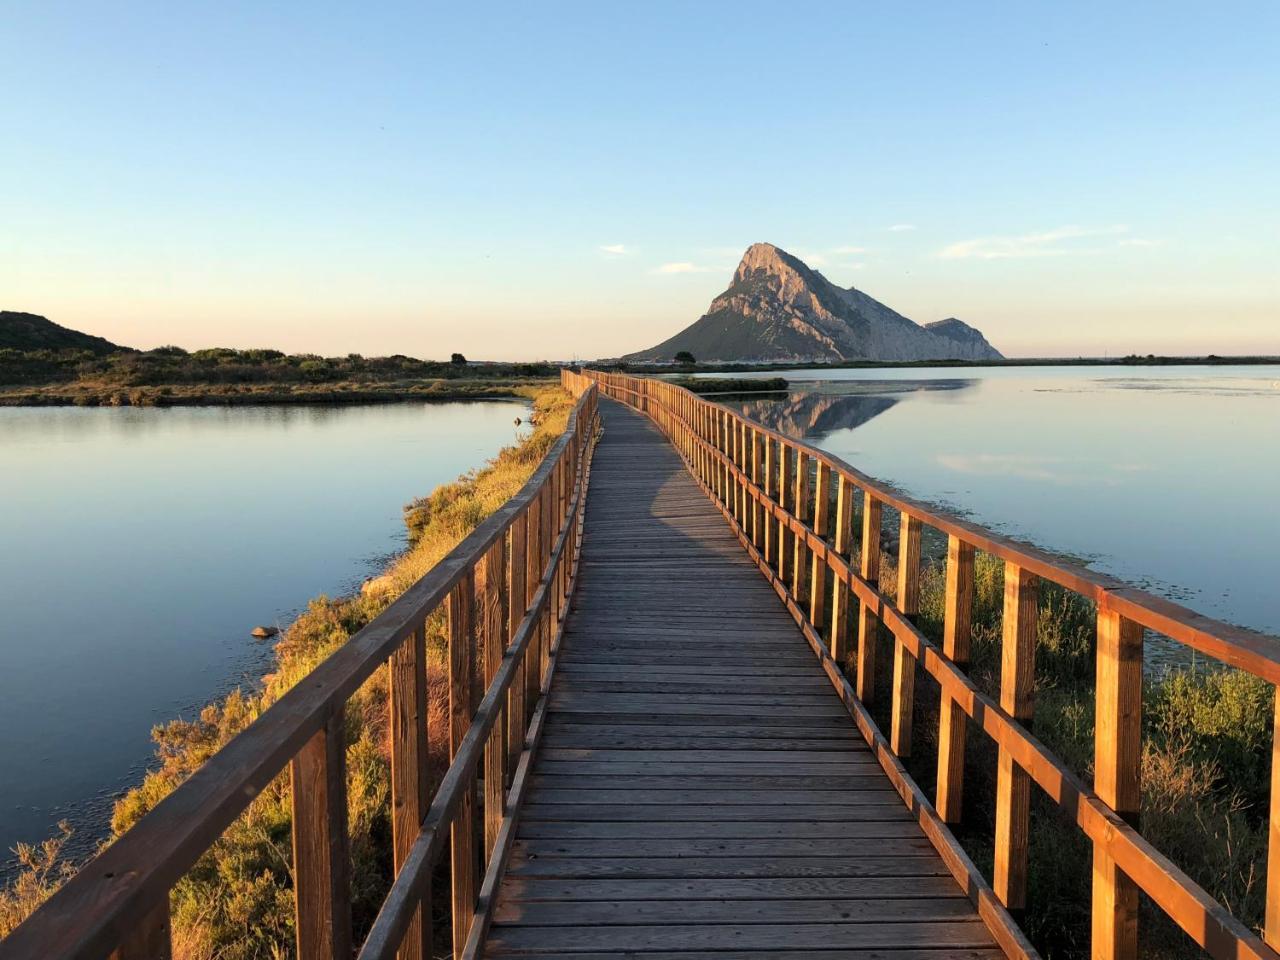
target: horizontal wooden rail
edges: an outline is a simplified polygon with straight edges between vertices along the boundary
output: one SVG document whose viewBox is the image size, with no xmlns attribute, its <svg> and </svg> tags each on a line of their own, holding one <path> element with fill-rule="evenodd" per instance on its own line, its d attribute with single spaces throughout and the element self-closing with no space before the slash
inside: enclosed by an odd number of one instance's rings
<svg viewBox="0 0 1280 960">
<path fill-rule="evenodd" d="M 508 805 L 507 794 L 526 735 L 544 681 L 548 651 L 573 586 L 591 451 L 597 424 L 597 390 L 589 379 L 565 370 L 561 384 L 578 398 L 564 431 L 524 487 L 389 607 L 282 697 L 119 839 L 88 864 L 0 945 L 0 960 L 119 958 L 124 960 L 169 957 L 169 891 L 257 795 L 287 767 L 292 778 L 297 951 L 300 960 L 347 957 L 352 954 L 342 716 L 346 700 L 385 663 L 389 664 L 393 850 L 397 880 L 373 930 L 380 944 L 396 939 L 386 956 L 431 958 L 430 867 L 448 839 L 452 846 L 453 954 L 462 955 L 478 901 L 477 868 L 492 858 Z M 443 605 L 448 615 L 451 764 L 431 798 L 426 781 L 425 621 Z M 486 693 L 478 705 L 471 704 L 472 673 L 480 662 Z M 476 819 L 477 783 L 483 779 L 483 830 Z"/>
<path fill-rule="evenodd" d="M 1146 840 L 1135 827 L 1140 800 L 1142 644 L 1146 628 L 1273 683 L 1280 682 L 1280 639 L 1227 624 L 911 499 L 823 451 L 761 425 L 669 382 L 584 370 L 607 396 L 645 412 L 664 431 L 796 620 L 890 778 L 1010 956 L 1026 955 L 1029 948 L 1009 917 L 1024 906 L 1028 865 L 1029 787 L 1034 782 L 1070 817 L 1093 844 L 1093 957 L 1136 958 L 1138 891 L 1143 892 L 1212 957 L 1278 960 L 1273 945 L 1280 941 L 1280 788 L 1273 786 L 1265 943 Z M 1091 788 L 1030 733 L 1038 583 L 1053 582 L 1094 602 L 1098 611 L 1095 777 Z M 958 821 L 963 786 L 965 729 L 970 723 L 998 746 L 994 867 L 991 884 L 980 876 L 946 825 Z M 982 693 L 966 673 L 975 550 L 1005 561 L 1005 592 L 1000 699 Z M 938 682 L 941 690 L 936 807 L 926 800 L 899 760 L 911 752 L 915 675 L 920 668 Z M 948 537 L 944 634 L 941 647 L 924 636 L 914 623 L 918 601 L 920 534 L 926 525 Z M 881 734 L 866 708 L 874 693 L 874 668 L 880 623 L 892 638 L 894 658 L 889 739 Z M 880 533 L 885 508 L 900 513 L 897 600 L 892 602 L 879 588 Z M 855 489 L 861 491 L 863 534 L 855 539 L 851 524 Z M 858 602 L 856 632 L 849 604 Z M 843 672 L 856 667 L 853 684 Z"/>
</svg>

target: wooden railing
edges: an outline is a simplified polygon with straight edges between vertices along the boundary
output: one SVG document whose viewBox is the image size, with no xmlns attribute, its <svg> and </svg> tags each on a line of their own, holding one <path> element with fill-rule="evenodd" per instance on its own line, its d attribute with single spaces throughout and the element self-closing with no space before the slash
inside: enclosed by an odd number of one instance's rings
<svg viewBox="0 0 1280 960">
<path fill-rule="evenodd" d="M 1137 957 L 1139 890 L 1214 958 L 1276 958 L 1280 935 L 1280 756 L 1273 753 L 1265 944 L 1139 833 L 1143 643 L 1148 629 L 1275 684 L 1280 681 L 1280 640 L 1214 620 L 1107 576 L 1028 547 L 906 497 L 832 456 L 664 381 L 585 370 L 606 395 L 644 412 L 665 432 L 787 606 L 897 789 L 1010 956 L 1026 955 L 1031 949 L 1010 918 L 1026 905 L 1031 783 L 1043 790 L 1093 843 L 1092 956 L 1098 960 Z M 1091 787 L 1031 734 L 1038 584 L 1043 578 L 1097 604 L 1095 774 Z M 992 880 L 988 885 L 946 825 L 959 823 L 965 768 L 965 735 L 970 723 L 994 740 L 998 751 Z M 1000 700 L 983 694 L 967 674 L 975 550 L 991 554 L 1005 564 Z M 930 803 L 899 761 L 910 754 L 916 675 L 921 667 L 940 685 L 936 795 Z M 927 525 L 946 535 L 945 618 L 941 646 L 927 638 L 914 624 L 920 597 L 922 527 Z M 869 714 L 878 651 L 878 623 L 893 636 L 890 734 L 885 738 Z M 881 525 L 886 508 L 900 512 L 896 600 L 880 590 Z M 855 498 L 862 502 L 860 538 L 852 528 Z M 852 685 L 841 667 L 851 661 Z"/>
<path fill-rule="evenodd" d="M 579 398 L 563 433 L 525 486 L 387 609 L 254 721 L 115 843 L 108 847 L 0 944 L 2 960 L 102 958 L 153 960 L 170 956 L 169 891 L 257 795 L 288 766 L 292 789 L 297 955 L 301 960 L 346 960 L 353 955 L 343 725 L 344 703 L 384 664 L 389 664 L 392 833 L 396 879 L 360 956 L 419 960 L 433 956 L 430 908 L 433 866 L 449 844 L 453 954 L 473 953 L 483 933 L 476 916 L 490 879 L 504 860 L 531 752 L 539 737 L 546 689 L 576 571 L 591 450 L 597 419 L 597 394 L 589 380 L 570 374 L 562 382 Z M 427 778 L 426 620 L 442 604 L 447 610 L 450 766 L 432 794 Z M 474 670 L 481 669 L 486 692 L 478 704 L 473 702 Z"/>
</svg>

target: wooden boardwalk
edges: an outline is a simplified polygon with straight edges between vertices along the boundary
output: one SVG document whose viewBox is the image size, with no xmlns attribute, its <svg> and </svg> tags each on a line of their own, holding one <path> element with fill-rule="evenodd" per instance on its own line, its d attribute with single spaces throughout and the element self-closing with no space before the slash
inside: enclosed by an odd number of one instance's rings
<svg viewBox="0 0 1280 960">
<path fill-rule="evenodd" d="M 601 401 L 605 432 L 594 457 L 579 580 L 552 686 L 548 717 L 504 880 L 499 889 L 484 955 L 573 956 L 593 960 L 636 955 L 673 960 L 708 955 L 762 958 L 796 957 L 991 960 L 1003 954 L 882 772 L 794 623 L 670 444 L 648 420 L 613 401 Z"/>
</svg>

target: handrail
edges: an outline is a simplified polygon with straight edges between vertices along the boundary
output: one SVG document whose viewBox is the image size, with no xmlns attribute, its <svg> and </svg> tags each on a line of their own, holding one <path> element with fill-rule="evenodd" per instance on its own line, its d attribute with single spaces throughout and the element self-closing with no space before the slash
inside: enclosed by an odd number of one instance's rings
<svg viewBox="0 0 1280 960">
<path fill-rule="evenodd" d="M 795 618 L 887 773 L 1009 953 L 1019 953 L 1002 910 L 993 915 L 985 896 L 993 891 L 1000 907 L 1016 911 L 1026 906 L 1030 782 L 1044 790 L 1094 844 L 1093 957 L 1136 958 L 1139 889 L 1213 957 L 1277 960 L 1280 927 L 1280 787 L 1273 779 L 1265 941 L 1255 935 L 1142 836 L 1135 827 L 1140 801 L 1142 652 L 1145 627 L 1275 684 L 1280 681 L 1280 639 L 1208 617 L 905 496 L 826 452 L 784 435 L 669 382 L 587 370 L 602 392 L 645 413 L 665 432 Z M 1090 787 L 1028 731 L 1032 719 L 1037 580 L 1050 581 L 1097 603 L 1098 623 L 1094 785 Z M 946 824 L 959 823 L 966 727 L 970 720 L 998 745 L 993 884 L 978 876 Z M 975 550 L 995 555 L 1006 564 L 1000 701 L 982 693 L 967 674 Z M 919 666 L 941 685 L 936 807 L 928 802 L 899 762 L 911 752 L 915 676 Z M 914 624 L 919 602 L 921 532 L 925 524 L 948 535 L 943 645 L 927 639 Z M 865 707 L 873 699 L 877 623 L 888 628 L 894 646 L 890 737 L 884 738 Z M 892 602 L 878 587 L 881 523 L 885 505 L 901 511 L 897 600 Z M 851 507 L 859 493 L 863 504 L 862 539 L 855 545 Z M 852 686 L 840 668 L 850 658 L 857 667 Z M 1280 745 L 1280 700 L 1276 743 Z"/>
<path fill-rule="evenodd" d="M 110 954 L 119 960 L 169 957 L 169 890 L 262 790 L 289 765 L 292 785 L 297 948 L 299 960 L 351 955 L 344 750 L 341 721 L 346 700 L 384 663 L 390 663 L 393 849 L 397 875 L 438 852 L 447 832 L 451 839 L 455 955 L 465 945 L 476 904 L 475 867 L 492 848 L 504 818 L 507 784 L 514 773 L 542 684 L 550 642 L 572 591 L 587 472 L 597 420 L 597 390 L 576 374 L 561 381 L 578 399 L 563 433 L 524 486 L 392 604 L 242 731 L 126 833 L 89 863 L 0 944 L 0 960 L 88 960 Z M 425 620 L 443 604 L 448 612 L 451 764 L 427 808 Z M 419 896 L 402 905 L 400 957 L 431 957 L 429 900 L 415 884 Z M 487 692 L 478 707 L 472 707 L 473 669 L 480 653 Z M 483 779 L 483 848 L 478 852 L 474 786 Z"/>
</svg>

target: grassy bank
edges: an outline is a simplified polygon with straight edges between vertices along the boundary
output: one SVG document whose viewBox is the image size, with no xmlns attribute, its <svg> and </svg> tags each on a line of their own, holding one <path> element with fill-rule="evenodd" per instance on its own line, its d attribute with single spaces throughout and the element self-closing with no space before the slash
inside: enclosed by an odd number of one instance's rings
<svg viewBox="0 0 1280 960">
<path fill-rule="evenodd" d="M 408 551 L 353 597 L 316 597 L 276 644 L 274 668 L 255 690 L 238 690 L 204 708 L 196 719 L 174 721 L 154 729 L 157 766 L 115 806 L 111 834 L 119 837 L 219 749 L 423 575 L 491 513 L 518 491 L 565 428 L 573 400 L 557 386 L 544 388 L 534 395 L 535 427 L 530 439 L 504 450 L 486 466 L 440 488 L 405 509 L 413 544 Z M 240 960 L 293 955 L 294 923 L 291 878 L 291 818 L 287 771 L 256 797 L 247 810 L 204 855 L 172 891 L 174 955 L 181 960 Z M 387 680 L 385 665 L 348 702 L 346 713 L 349 826 L 353 867 L 353 918 L 357 937 L 365 933 L 391 881 Z M 65 879 L 69 872 L 56 839 L 25 852 L 26 869 L 0 897 L 0 937 L 6 934 Z M 447 759 L 445 670 L 443 620 L 438 615 L 428 622 L 428 658 L 430 763 L 433 778 L 441 774 Z"/>
<path fill-rule="evenodd" d="M 1273 687 L 1249 674 L 1204 664 L 1198 668 L 1147 678 L 1144 687 L 1141 833 L 1252 929 L 1260 928 L 1263 917 L 1263 876 L 1266 850 Z M 1041 582 L 1037 631 L 1034 734 L 1089 784 L 1093 775 L 1096 609 L 1091 602 L 1051 584 Z M 1075 824 L 1033 786 L 1029 901 L 1023 927 L 1047 960 L 1089 956 L 1091 848 Z M 969 725 L 963 823 L 956 834 L 987 878 L 991 877 L 996 757 L 992 741 Z M 977 554 L 970 675 L 982 691 L 998 700 L 1003 596 L 1003 563 L 987 554 Z M 923 673 L 917 683 L 913 755 L 906 765 L 929 797 L 935 794 L 939 687 Z M 1144 898 L 1141 922 L 1143 956 L 1153 958 L 1203 957 L 1203 953 Z M 943 565 L 934 563 L 923 573 L 920 629 L 941 644 L 945 590 Z M 887 731 L 892 658 L 889 635 L 882 630 L 876 718 Z M 881 585 L 889 596 L 896 592 L 895 557 L 885 554 Z"/>
<path fill-rule="evenodd" d="M 380 402 L 415 399 L 454 399 L 516 395 L 522 386 L 555 378 L 557 368 L 548 364 L 474 364 L 459 356 L 455 361 L 427 361 L 401 356 L 367 358 L 357 354 L 328 358 L 310 354 L 288 355 L 276 350 L 240 350 L 221 348 L 188 352 L 173 346 L 149 351 L 123 351 L 102 355 L 80 350 L 0 350 L 0 405 L 165 406 L 173 405 Z"/>
</svg>

